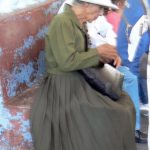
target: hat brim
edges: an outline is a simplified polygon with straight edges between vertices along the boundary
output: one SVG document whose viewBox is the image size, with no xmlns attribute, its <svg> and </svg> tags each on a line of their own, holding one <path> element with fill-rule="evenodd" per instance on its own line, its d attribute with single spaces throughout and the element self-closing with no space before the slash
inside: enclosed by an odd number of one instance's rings
<svg viewBox="0 0 150 150">
<path fill-rule="evenodd" d="M 107 7 L 114 9 L 119 9 L 115 4 L 109 3 L 105 3 L 104 1 L 104 3 L 99 1 L 89 0 L 79 0 L 82 1 L 87 2 L 93 4 L 95 4 Z"/>
</svg>

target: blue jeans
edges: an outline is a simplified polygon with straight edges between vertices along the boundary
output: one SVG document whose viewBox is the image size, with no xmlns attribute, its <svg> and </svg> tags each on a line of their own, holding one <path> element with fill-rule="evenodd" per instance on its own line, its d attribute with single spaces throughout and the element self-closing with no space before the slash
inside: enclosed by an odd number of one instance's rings
<svg viewBox="0 0 150 150">
<path fill-rule="evenodd" d="M 140 75 L 139 76 L 138 78 L 139 82 L 139 93 L 141 101 L 143 104 L 148 104 L 148 97 L 147 84 L 147 80 Z"/>
<path fill-rule="evenodd" d="M 120 72 L 124 74 L 123 90 L 129 95 L 134 104 L 136 112 L 136 130 L 139 130 L 141 126 L 140 125 L 140 110 L 139 106 L 140 108 L 139 97 L 138 81 L 138 80 L 137 76 L 132 73 L 129 69 L 129 68 L 124 66 L 120 66 L 118 69 Z"/>
</svg>

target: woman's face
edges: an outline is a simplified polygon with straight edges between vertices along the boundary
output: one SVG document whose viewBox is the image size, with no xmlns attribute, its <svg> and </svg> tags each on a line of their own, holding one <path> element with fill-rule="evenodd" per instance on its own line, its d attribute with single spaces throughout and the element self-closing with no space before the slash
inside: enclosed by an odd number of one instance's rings
<svg viewBox="0 0 150 150">
<path fill-rule="evenodd" d="M 86 8 L 85 16 L 87 21 L 90 22 L 91 22 L 96 19 L 100 14 L 101 16 L 102 7 L 101 9 L 99 5 L 92 4 L 88 4 L 88 6 Z"/>
</svg>

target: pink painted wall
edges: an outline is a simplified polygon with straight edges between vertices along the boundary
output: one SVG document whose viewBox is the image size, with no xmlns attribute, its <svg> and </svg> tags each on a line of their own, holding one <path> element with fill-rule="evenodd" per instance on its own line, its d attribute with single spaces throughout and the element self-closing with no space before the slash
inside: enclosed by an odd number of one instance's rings
<svg viewBox="0 0 150 150">
<path fill-rule="evenodd" d="M 0 17 L 0 75 L 2 79 L 2 85 L 3 95 L 6 102 L 10 99 L 8 98 L 14 96 L 17 94 L 21 92 L 30 86 L 29 83 L 31 83 L 35 80 L 36 76 L 36 72 L 38 72 L 38 65 L 34 62 L 37 62 L 38 57 L 41 50 L 44 50 L 44 34 L 47 30 L 47 26 L 50 22 L 52 18 L 53 14 L 55 14 L 57 11 L 61 3 L 61 1 L 48 1 L 44 3 L 35 7 L 26 8 L 26 9 L 14 12 L 10 14 L 6 14 Z M 20 64 L 23 64 L 23 67 L 28 67 L 29 69 L 29 62 L 30 64 L 30 70 L 35 70 L 29 75 L 25 75 L 26 77 L 29 76 L 27 81 L 18 81 L 24 79 L 17 79 L 17 77 L 16 77 L 11 74 L 16 74 L 20 72 L 21 68 Z"/>
<path fill-rule="evenodd" d="M 27 150 L 32 149 L 32 138 L 30 132 L 30 128 L 29 115 L 30 109 L 29 104 L 20 106 L 20 101 L 21 103 L 24 98 L 28 98 L 30 104 L 30 98 L 32 98 L 33 92 L 32 88 L 39 79 L 39 78 L 44 72 L 44 37 L 50 23 L 52 19 L 54 14 L 56 14 L 63 0 L 57 0 L 53 1 L 51 0 L 34 7 L 31 7 L 8 14 L 0 16 L 0 149 L 4 149 Z M 16 95 L 23 93 L 27 89 L 32 89 L 27 93 L 30 95 L 22 95 L 16 99 L 18 103 L 14 103 L 11 105 L 7 105 L 11 103 L 12 97 L 16 97 Z"/>
</svg>

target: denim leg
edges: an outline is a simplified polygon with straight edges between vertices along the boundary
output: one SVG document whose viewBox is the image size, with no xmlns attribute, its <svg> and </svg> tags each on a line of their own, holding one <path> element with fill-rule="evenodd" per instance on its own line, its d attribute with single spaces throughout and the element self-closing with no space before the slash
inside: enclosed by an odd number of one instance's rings
<svg viewBox="0 0 150 150">
<path fill-rule="evenodd" d="M 133 101 L 136 111 L 136 130 L 139 130 L 140 128 L 140 110 L 139 106 L 140 108 L 139 97 L 138 81 L 136 74 L 135 76 L 130 70 L 128 70 L 130 69 L 124 66 L 122 66 L 118 68 L 119 71 L 124 74 L 123 90 L 128 93 L 128 94 L 131 98 L 132 102 Z"/>
<path fill-rule="evenodd" d="M 139 78 L 139 93 L 141 101 L 143 104 L 148 104 L 148 99 L 147 86 L 147 80 L 143 78 L 143 77 L 139 75 L 138 80 Z"/>
</svg>

